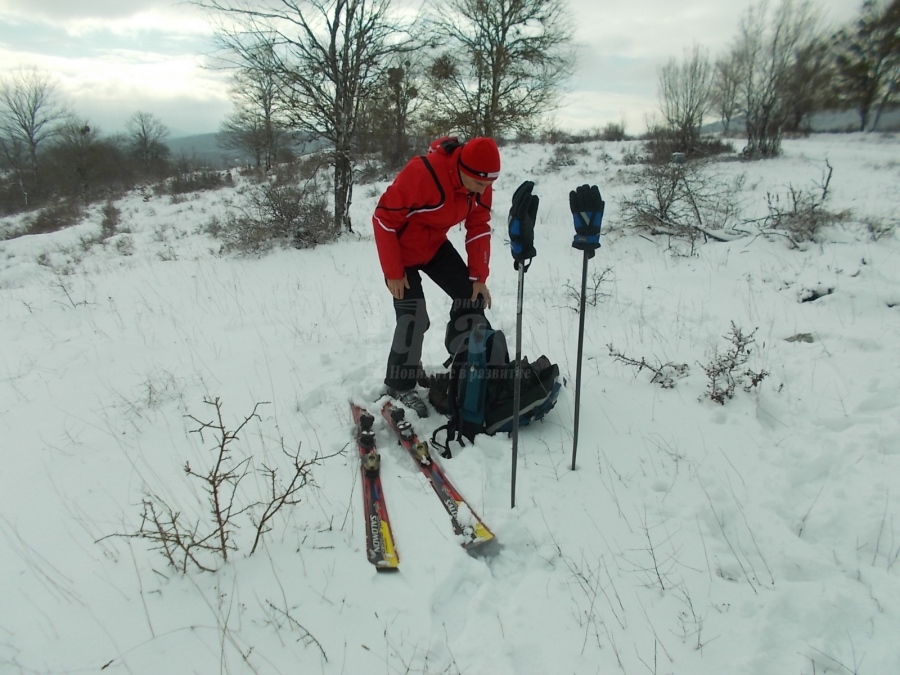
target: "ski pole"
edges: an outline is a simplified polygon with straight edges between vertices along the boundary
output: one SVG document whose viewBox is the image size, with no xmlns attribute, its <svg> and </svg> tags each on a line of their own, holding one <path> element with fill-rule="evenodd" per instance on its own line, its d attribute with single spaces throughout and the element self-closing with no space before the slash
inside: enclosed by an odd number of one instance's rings
<svg viewBox="0 0 900 675">
<path fill-rule="evenodd" d="M 584 250 L 583 261 L 581 291 L 579 309 L 579 322 L 577 356 L 575 391 L 574 435 L 572 455 L 572 470 L 574 470 L 579 436 L 580 405 L 582 367 L 583 345 L 585 318 L 585 310 L 586 280 L 589 260 L 592 252 Z"/>
<path fill-rule="evenodd" d="M 519 417 L 521 406 L 521 351 L 524 284 L 524 276 L 527 266 L 517 261 L 515 265 L 518 270 L 517 317 L 516 326 L 516 348 L 514 372 L 514 403 L 513 412 L 512 445 L 511 492 L 511 508 L 515 508 L 517 461 L 519 424 Z"/>
<path fill-rule="evenodd" d="M 512 440 L 511 508 L 515 507 L 517 460 L 518 448 L 519 416 L 521 406 L 521 357 L 522 323 L 524 292 L 524 276 L 536 254 L 533 242 L 533 233 L 536 215 L 539 204 L 539 197 L 531 194 L 535 183 L 525 180 L 514 193 L 508 220 L 510 244 L 515 268 L 518 272 L 516 339 L 516 351 L 514 371 L 514 390 Z"/>
<path fill-rule="evenodd" d="M 597 186 L 582 185 L 569 194 L 570 207 L 573 217 L 575 232 L 572 247 L 583 251 L 583 260 L 581 290 L 579 306 L 579 320 L 575 396 L 575 406 L 573 448 L 571 469 L 575 470 L 579 436 L 581 384 L 584 334 L 585 326 L 585 311 L 586 281 L 589 259 L 593 258 L 600 245 L 600 236 L 602 219 L 605 206 Z"/>
</svg>

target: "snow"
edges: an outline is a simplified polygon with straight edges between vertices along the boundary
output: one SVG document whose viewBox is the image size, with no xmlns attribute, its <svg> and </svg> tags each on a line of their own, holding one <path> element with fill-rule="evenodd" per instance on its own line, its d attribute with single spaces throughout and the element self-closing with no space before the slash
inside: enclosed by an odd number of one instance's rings
<svg viewBox="0 0 900 675">
<path fill-rule="evenodd" d="M 554 673 L 883 675 L 900 672 L 900 441 L 900 244 L 895 233 L 872 237 L 871 222 L 896 223 L 900 194 L 900 137 L 848 134 L 785 141 L 785 156 L 761 163 L 717 162 L 715 173 L 746 176 L 739 199 L 747 219 L 766 215 L 766 194 L 813 185 L 833 165 L 830 208 L 851 213 L 821 241 L 793 250 L 783 238 L 758 236 L 700 246 L 693 257 L 627 229 L 621 203 L 637 187 L 622 157 L 629 143 L 594 143 L 570 165 L 551 171 L 552 146 L 506 145 L 497 189 L 490 319 L 512 339 L 515 332 L 517 276 L 505 244 L 505 211 L 519 182 L 531 178 L 540 197 L 535 260 L 525 279 L 523 353 L 557 361 L 567 383 L 553 412 L 519 434 L 516 507 L 510 508 L 511 444 L 507 436 L 481 437 L 441 464 L 497 538 L 497 547 L 471 557 L 457 544 L 444 508 L 378 415 L 376 422 L 388 506 L 401 563 L 397 573 L 378 573 L 366 560 L 358 460 L 350 441 L 349 398 L 376 406 L 392 322 L 390 298 L 382 284 L 368 219 L 384 183 L 357 187 L 352 213 L 357 233 L 316 249 L 252 257 L 223 254 L 205 227 L 240 197 L 232 187 L 183 199 L 129 195 L 119 200 L 122 233 L 100 242 L 100 208 L 68 231 L 0 241 L 0 427 L 4 464 L 0 479 L 0 671 L 6 673 L 426 673 L 521 675 Z M 215 435 L 192 433 L 214 416 L 217 397 L 228 429 L 235 429 L 261 404 L 231 448 L 233 458 L 253 457 L 237 498 L 244 505 L 266 497 L 262 465 L 290 471 L 288 451 L 317 462 L 299 503 L 277 514 L 260 550 L 248 556 L 255 530 L 247 513 L 236 517 L 235 552 L 213 572 L 175 572 L 148 540 L 121 536 L 139 531 L 142 499 L 155 494 L 193 520 L 210 518 L 201 484 L 184 473 L 185 462 L 202 474 L 212 465 Z M 581 253 L 572 249 L 568 191 L 583 183 L 598 184 L 607 202 L 603 247 L 588 265 L 602 295 L 587 311 L 577 470 L 571 463 Z M 704 364 L 727 348 L 731 323 L 756 339 L 748 367 L 770 373 L 759 387 L 720 406 L 705 398 Z M 669 390 L 611 356 L 609 347 L 636 359 L 690 366 Z M 444 360 L 441 319 L 448 303 L 426 283 L 433 325 L 426 342 L 425 365 L 435 369 Z M 426 439 L 442 420 L 435 415 L 416 425 Z M 0 220 L 0 233 L 16 230 L 22 219 Z"/>
</svg>

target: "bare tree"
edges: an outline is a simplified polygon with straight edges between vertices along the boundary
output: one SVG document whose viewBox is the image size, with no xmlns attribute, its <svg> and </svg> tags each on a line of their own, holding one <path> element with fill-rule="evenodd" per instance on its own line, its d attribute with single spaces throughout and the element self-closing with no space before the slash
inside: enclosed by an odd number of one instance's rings
<svg viewBox="0 0 900 675">
<path fill-rule="evenodd" d="M 433 35 L 441 50 L 428 71 L 432 85 L 429 98 L 432 105 L 431 118 L 448 129 L 456 129 L 469 136 L 483 135 L 494 136 L 510 131 L 530 132 L 539 116 L 553 109 L 557 104 L 561 88 L 571 71 L 574 60 L 571 49 L 572 31 L 564 0 L 440 0 L 434 8 Z"/>
<path fill-rule="evenodd" d="M 382 73 L 381 83 L 375 95 L 366 101 L 361 111 L 360 128 L 361 136 L 359 146 L 361 150 L 378 151 L 388 168 L 398 168 L 407 161 L 411 152 L 411 139 L 413 120 L 422 103 L 420 95 L 420 68 L 409 59 L 403 59 Z"/>
<path fill-rule="evenodd" d="M 131 151 L 143 170 L 153 172 L 162 168 L 169 154 L 169 147 L 164 143 L 169 134 L 169 130 L 160 120 L 150 113 L 139 111 L 130 118 L 127 124 L 127 129 Z"/>
<path fill-rule="evenodd" d="M 739 69 L 733 53 L 719 59 L 715 62 L 710 94 L 712 111 L 719 116 L 723 126 L 723 132 L 727 134 L 733 119 L 739 110 L 738 90 L 739 86 Z"/>
<path fill-rule="evenodd" d="M 60 181 L 67 192 L 77 194 L 84 202 L 88 201 L 92 183 L 98 168 L 95 161 L 96 150 L 100 140 L 100 135 L 97 129 L 91 127 L 87 120 L 73 118 L 70 122 L 62 127 L 56 145 L 57 155 L 61 162 L 62 175 Z"/>
<path fill-rule="evenodd" d="M 855 22 L 836 33 L 833 38 L 833 47 L 836 53 L 836 63 L 839 91 L 844 101 L 857 109 L 860 117 L 860 131 L 876 127 L 882 111 L 900 91 L 900 0 L 893 0 L 890 4 L 867 0 L 862 6 L 860 15 Z M 869 126 L 872 108 L 877 108 L 874 122 Z"/>
<path fill-rule="evenodd" d="M 277 58 L 276 73 L 285 103 L 284 116 L 289 128 L 329 142 L 332 150 L 330 161 L 334 172 L 334 229 L 351 228 L 348 211 L 352 196 L 355 134 L 360 104 L 371 95 L 382 70 L 393 56 L 410 48 L 403 28 L 390 17 L 390 0 L 273 0 L 252 4 L 234 0 L 196 0 L 195 4 L 219 16 L 222 20 L 217 31 L 219 45 L 235 64 L 253 64 L 258 58 L 258 46 L 269 41 Z"/>
<path fill-rule="evenodd" d="M 794 62 L 788 74 L 785 93 L 786 97 L 787 118 L 785 129 L 789 131 L 808 132 L 811 127 L 811 114 L 827 108 L 834 100 L 834 78 L 833 59 L 829 43 L 824 39 L 816 39 L 801 47 L 795 53 Z"/>
<path fill-rule="evenodd" d="M 689 154 L 693 152 L 697 146 L 703 120 L 711 105 L 711 91 L 712 73 L 707 51 L 696 44 L 691 51 L 686 53 L 681 61 L 672 58 L 658 70 L 658 92 L 662 114 L 670 130 L 675 136 L 676 148 L 682 152 Z"/>
<path fill-rule="evenodd" d="M 421 129 L 423 120 L 421 113 L 425 101 L 420 92 L 423 86 L 422 63 L 405 58 L 397 60 L 381 74 L 381 84 L 377 88 L 374 96 L 366 100 L 360 110 L 357 147 L 361 153 L 379 153 L 387 169 L 398 169 L 407 162 L 419 135 L 426 132 Z"/>
<path fill-rule="evenodd" d="M 266 143 L 266 132 L 262 119 L 247 110 L 237 109 L 225 118 L 220 126 L 217 138 L 218 145 L 225 149 L 238 151 L 243 159 L 247 156 L 252 157 L 254 166 L 268 170 L 275 160 L 274 149 Z"/>
<path fill-rule="evenodd" d="M 236 110 L 223 122 L 220 132 L 220 144 L 224 147 L 247 152 L 253 156 L 257 167 L 263 166 L 268 171 L 276 161 L 279 150 L 287 140 L 288 133 L 278 115 L 282 106 L 280 81 L 278 75 L 279 61 L 272 43 L 264 41 L 257 45 L 252 61 L 242 64 L 234 74 L 231 95 Z"/>
<path fill-rule="evenodd" d="M 92 123 L 83 118 L 74 117 L 60 127 L 58 135 L 42 149 L 40 155 L 42 182 L 48 195 L 89 203 L 101 198 L 108 199 L 119 191 L 133 186 L 137 164 L 129 155 L 128 143 L 124 139 L 105 135 Z"/>
<path fill-rule="evenodd" d="M 60 125 L 66 121 L 68 113 L 61 101 L 56 84 L 48 74 L 35 68 L 24 68 L 0 78 L 0 151 L 5 162 L 15 174 L 26 207 L 29 202 L 29 191 L 40 192 L 38 157 L 39 147 L 58 132 Z"/>
<path fill-rule="evenodd" d="M 770 16 L 767 0 L 750 7 L 742 19 L 739 34 L 732 54 L 739 67 L 740 96 L 742 111 L 746 119 L 747 144 L 743 153 L 749 157 L 771 157 L 779 154 L 783 131 L 790 112 L 786 104 L 790 75 L 797 52 L 816 38 L 818 19 L 809 0 L 784 0 Z"/>
</svg>

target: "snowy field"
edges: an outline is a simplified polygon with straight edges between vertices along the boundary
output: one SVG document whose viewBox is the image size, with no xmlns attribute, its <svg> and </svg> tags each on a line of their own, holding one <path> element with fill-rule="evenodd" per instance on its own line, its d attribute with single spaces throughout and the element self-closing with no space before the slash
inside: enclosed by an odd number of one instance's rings
<svg viewBox="0 0 900 675">
<path fill-rule="evenodd" d="M 505 218 L 514 188 L 531 178 L 540 197 L 535 260 L 525 280 L 524 354 L 557 361 L 568 384 L 553 412 L 520 434 L 516 509 L 510 509 L 511 443 L 506 436 L 482 437 L 442 464 L 497 537 L 497 547 L 473 558 L 455 542 L 446 514 L 414 465 L 377 418 L 383 480 L 401 564 L 398 573 L 378 573 L 367 561 L 356 450 L 350 444 L 349 398 L 376 406 L 392 324 L 391 299 L 381 279 L 368 219 L 384 184 L 356 186 L 352 213 L 356 232 L 321 248 L 251 257 L 220 255 L 218 242 L 202 232 L 239 197 L 234 187 L 177 200 L 130 195 L 118 201 L 121 233 L 101 242 L 99 207 L 68 231 L 0 241 L 0 608 L 0 673 L 288 673 L 350 675 L 375 673 L 713 675 L 900 674 L 900 243 L 896 232 L 873 236 L 873 224 L 896 224 L 900 205 L 900 137 L 829 134 L 785 143 L 783 158 L 759 163 L 723 162 L 710 167 L 715 174 L 746 175 L 738 201 L 747 220 L 766 214 L 766 197 L 821 181 L 826 159 L 834 167 L 829 208 L 851 212 L 819 242 L 792 249 L 783 237 L 754 236 L 700 246 L 692 257 L 624 227 L 621 203 L 636 189 L 625 143 L 594 143 L 574 149 L 573 164 L 551 171 L 552 146 L 506 146 L 496 187 L 490 320 L 514 339 L 517 280 L 505 239 Z M 289 476 L 288 451 L 317 462 L 297 505 L 282 509 L 254 555 L 252 511 L 237 515 L 230 560 L 202 559 L 216 571 L 177 573 L 146 539 L 118 536 L 140 531 L 143 500 L 155 495 L 192 522 L 210 520 L 202 487 L 183 467 L 205 474 L 215 459 L 216 435 L 193 433 L 214 416 L 218 397 L 227 430 L 256 413 L 229 448 L 244 472 L 234 509 L 266 499 L 265 465 Z M 584 183 L 597 184 L 607 201 L 603 247 L 588 269 L 599 300 L 587 310 L 578 470 L 570 471 L 581 254 L 572 249 L 568 191 Z M 759 387 L 720 406 L 706 398 L 705 364 L 728 348 L 732 323 L 755 338 L 747 367 L 770 373 Z M 690 366 L 671 390 L 611 356 L 609 346 L 634 359 Z M 441 363 L 445 300 L 426 282 L 433 327 L 426 339 L 426 366 Z M 442 422 L 434 415 L 418 425 L 426 437 Z"/>
</svg>

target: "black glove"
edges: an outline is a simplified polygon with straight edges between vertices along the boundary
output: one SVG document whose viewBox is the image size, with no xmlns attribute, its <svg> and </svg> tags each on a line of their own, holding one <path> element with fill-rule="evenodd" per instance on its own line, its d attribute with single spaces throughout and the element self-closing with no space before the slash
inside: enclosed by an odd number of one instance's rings
<svg viewBox="0 0 900 675">
<path fill-rule="evenodd" d="M 570 192 L 569 199 L 576 233 L 572 247 L 589 252 L 588 258 L 593 258 L 596 249 L 600 247 L 600 240 L 601 226 L 605 205 L 597 186 L 582 185 L 575 190 Z"/>
<path fill-rule="evenodd" d="M 539 197 L 531 194 L 535 183 L 531 181 L 525 181 L 518 187 L 513 196 L 508 221 L 511 252 L 514 259 L 514 267 L 518 270 L 520 264 L 530 260 L 537 255 L 533 242 L 534 236 L 534 228 L 539 202 Z M 528 264 L 523 268 L 527 270 Z"/>
</svg>

